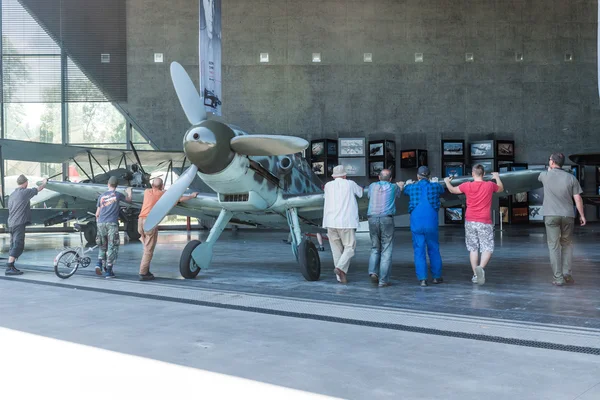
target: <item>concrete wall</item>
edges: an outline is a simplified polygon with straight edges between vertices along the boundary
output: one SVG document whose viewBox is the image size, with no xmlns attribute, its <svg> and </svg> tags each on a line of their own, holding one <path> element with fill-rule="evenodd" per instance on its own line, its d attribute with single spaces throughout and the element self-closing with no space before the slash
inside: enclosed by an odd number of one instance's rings
<svg viewBox="0 0 600 400">
<path fill-rule="evenodd" d="M 549 153 L 558 150 L 569 153 L 600 148 L 597 132 L 600 122 L 596 69 L 597 1 L 581 0 L 332 0 L 223 0 L 223 107 L 225 119 L 250 132 L 292 134 L 309 138 L 365 136 L 369 139 L 394 138 L 398 148 L 428 148 L 430 165 L 439 174 L 441 138 L 463 138 L 467 141 L 486 138 L 515 139 L 517 162 L 544 163 Z M 128 0 L 129 102 L 125 107 L 161 148 L 178 149 L 188 124 L 175 98 L 168 75 L 168 63 L 174 59 L 182 62 L 196 81 L 198 72 L 198 0 Z M 153 52 L 164 52 L 166 61 L 163 65 L 153 63 Z M 259 52 L 270 52 L 270 63 L 259 64 Z M 311 53 L 320 51 L 323 63 L 312 64 Z M 373 53 L 373 63 L 363 63 L 364 52 Z M 424 63 L 414 63 L 415 52 L 424 53 Z M 466 51 L 475 54 L 473 63 L 464 62 Z M 572 63 L 563 61 L 566 52 L 574 54 Z M 515 62 L 516 52 L 523 53 L 523 62 Z"/>
</svg>

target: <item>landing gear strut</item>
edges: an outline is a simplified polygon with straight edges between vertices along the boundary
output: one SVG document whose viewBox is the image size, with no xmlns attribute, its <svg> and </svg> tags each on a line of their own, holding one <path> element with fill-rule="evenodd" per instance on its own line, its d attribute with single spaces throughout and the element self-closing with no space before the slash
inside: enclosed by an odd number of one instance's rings
<svg viewBox="0 0 600 400">
<path fill-rule="evenodd" d="M 203 243 L 197 240 L 192 240 L 185 246 L 180 259 L 180 272 L 183 277 L 187 279 L 192 279 L 196 277 L 202 268 L 208 268 L 212 262 L 213 252 L 213 246 L 233 216 L 232 212 L 222 209 L 208 236 L 207 240 Z"/>
<path fill-rule="evenodd" d="M 286 210 L 286 215 L 291 234 L 292 250 L 299 264 L 301 273 L 307 281 L 315 281 L 319 279 L 321 270 L 320 263 L 320 258 L 316 247 L 311 240 L 302 238 L 298 216 L 296 207 Z"/>
</svg>

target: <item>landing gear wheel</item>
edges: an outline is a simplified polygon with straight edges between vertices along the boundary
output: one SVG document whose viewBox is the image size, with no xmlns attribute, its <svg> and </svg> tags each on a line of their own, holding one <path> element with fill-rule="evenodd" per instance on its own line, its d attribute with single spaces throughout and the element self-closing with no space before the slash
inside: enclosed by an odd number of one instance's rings
<svg viewBox="0 0 600 400">
<path fill-rule="evenodd" d="M 319 279 L 321 270 L 320 262 L 320 258 L 316 247 L 312 241 L 304 239 L 298 248 L 298 257 L 301 273 L 307 281 L 315 281 Z"/>
<path fill-rule="evenodd" d="M 201 242 L 197 240 L 193 240 L 188 242 L 184 248 L 181 255 L 179 269 L 180 267 L 180 274 L 186 279 L 193 279 L 197 276 L 201 269 L 195 262 L 192 257 L 192 253 L 197 246 L 201 244 Z"/>
<path fill-rule="evenodd" d="M 134 219 L 134 220 L 127 221 L 125 225 L 125 230 L 128 237 L 130 241 L 135 241 L 139 240 L 141 236 L 137 229 L 138 225 L 138 219 Z"/>
<path fill-rule="evenodd" d="M 95 222 L 89 222 L 85 225 L 84 232 L 84 236 L 87 242 L 91 244 L 95 244 L 96 240 L 97 230 L 97 226 Z"/>
</svg>

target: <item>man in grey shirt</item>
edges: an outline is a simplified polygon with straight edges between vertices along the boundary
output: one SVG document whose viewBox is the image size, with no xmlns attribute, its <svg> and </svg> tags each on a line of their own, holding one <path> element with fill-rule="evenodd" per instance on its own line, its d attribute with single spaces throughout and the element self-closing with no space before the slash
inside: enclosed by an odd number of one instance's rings
<svg viewBox="0 0 600 400">
<path fill-rule="evenodd" d="M 8 222 L 9 231 L 11 236 L 10 244 L 9 257 L 5 272 L 7 276 L 24 274 L 14 266 L 15 261 L 22 254 L 24 249 L 25 231 L 26 225 L 31 224 L 31 209 L 30 200 L 46 187 L 47 179 L 44 179 L 39 187 L 28 189 L 28 180 L 24 175 L 20 175 L 17 179 L 18 188 L 10 195 L 8 202 L 8 209 L 9 213 Z"/>
<path fill-rule="evenodd" d="M 552 269 L 554 274 L 553 285 L 558 286 L 574 283 L 572 276 L 571 266 L 573 250 L 572 245 L 572 237 L 575 215 L 573 205 L 573 198 L 580 216 L 581 227 L 586 224 L 583 203 L 581 196 L 582 190 L 580 184 L 572 174 L 562 169 L 565 158 L 562 153 L 554 153 L 550 156 L 548 171 L 541 172 L 538 179 L 543 183 L 544 191 L 543 212 Z"/>
</svg>

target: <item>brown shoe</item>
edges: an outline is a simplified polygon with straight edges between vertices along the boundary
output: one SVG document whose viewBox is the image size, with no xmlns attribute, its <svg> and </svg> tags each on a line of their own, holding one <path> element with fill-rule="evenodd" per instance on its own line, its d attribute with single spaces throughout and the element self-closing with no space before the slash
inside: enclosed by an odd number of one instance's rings
<svg viewBox="0 0 600 400">
<path fill-rule="evenodd" d="M 574 284 L 575 282 L 572 276 L 570 275 L 564 275 L 564 280 L 566 284 Z"/>
<path fill-rule="evenodd" d="M 340 269 L 339 268 L 335 268 L 334 273 L 340 278 L 339 281 L 339 282 L 343 284 L 347 284 L 346 273 Z"/>
</svg>

